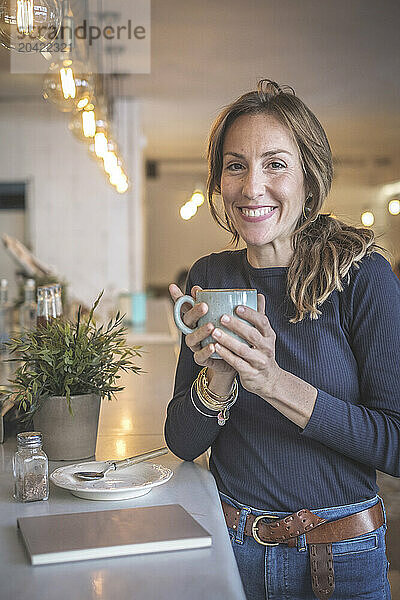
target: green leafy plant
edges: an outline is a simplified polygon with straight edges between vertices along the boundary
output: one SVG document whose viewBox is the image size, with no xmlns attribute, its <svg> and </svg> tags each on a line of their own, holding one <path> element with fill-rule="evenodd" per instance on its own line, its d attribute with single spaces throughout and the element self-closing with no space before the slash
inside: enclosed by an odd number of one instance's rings
<svg viewBox="0 0 400 600">
<path fill-rule="evenodd" d="M 59 319 L 51 320 L 45 325 L 30 331 L 24 331 L 18 336 L 12 338 L 8 344 L 10 354 L 15 356 L 11 361 L 21 362 L 7 388 L 7 395 L 14 397 L 14 402 L 23 407 L 29 417 L 39 408 L 41 402 L 51 396 L 65 396 L 71 413 L 71 396 L 93 393 L 111 399 L 115 393 L 124 389 L 119 383 L 119 371 L 141 373 L 141 368 L 135 364 L 134 359 L 141 356 L 139 346 L 128 346 L 126 340 L 126 328 L 122 323 L 123 316 L 119 313 L 105 325 L 98 326 L 94 323 L 93 314 L 101 299 L 103 291 L 96 300 L 87 318 L 82 319 L 80 307 L 75 322 Z"/>
</svg>

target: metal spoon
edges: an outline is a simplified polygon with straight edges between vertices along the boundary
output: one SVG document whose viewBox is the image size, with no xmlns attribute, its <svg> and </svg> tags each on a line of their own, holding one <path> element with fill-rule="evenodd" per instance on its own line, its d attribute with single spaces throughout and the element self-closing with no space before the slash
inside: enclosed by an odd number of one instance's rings
<svg viewBox="0 0 400 600">
<path fill-rule="evenodd" d="M 102 471 L 79 471 L 72 474 L 77 478 L 84 480 L 97 480 L 105 477 L 106 474 L 111 470 L 117 470 L 117 468 L 121 468 L 136 464 L 151 458 L 165 454 L 168 452 L 168 448 L 165 446 L 157 449 L 118 461 L 106 461 L 106 465 L 109 465 Z"/>
</svg>

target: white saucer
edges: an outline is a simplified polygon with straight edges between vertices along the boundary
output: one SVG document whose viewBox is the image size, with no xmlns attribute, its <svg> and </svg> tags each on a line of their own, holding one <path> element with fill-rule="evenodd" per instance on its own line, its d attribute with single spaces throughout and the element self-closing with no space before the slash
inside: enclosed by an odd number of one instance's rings
<svg viewBox="0 0 400 600">
<path fill-rule="evenodd" d="M 78 480 L 72 473 L 79 471 L 103 471 L 105 463 L 93 461 L 70 465 L 56 469 L 50 476 L 50 480 L 57 486 L 67 490 L 77 497 L 92 500 L 106 500 L 110 501 L 128 499 L 144 495 L 150 492 L 152 488 L 168 481 L 173 475 L 173 471 L 161 465 L 144 462 L 114 471 L 110 471 L 103 479 L 91 481 Z"/>
</svg>

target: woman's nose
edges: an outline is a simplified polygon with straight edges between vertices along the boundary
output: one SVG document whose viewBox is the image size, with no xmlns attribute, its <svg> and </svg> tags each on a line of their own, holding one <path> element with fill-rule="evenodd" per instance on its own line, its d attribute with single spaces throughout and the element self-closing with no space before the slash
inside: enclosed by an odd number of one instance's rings
<svg viewBox="0 0 400 600">
<path fill-rule="evenodd" d="M 242 194 L 244 197 L 250 200 L 254 200 L 264 195 L 266 185 L 265 178 L 263 174 L 254 169 L 255 170 L 249 170 L 247 174 L 243 183 Z"/>
</svg>

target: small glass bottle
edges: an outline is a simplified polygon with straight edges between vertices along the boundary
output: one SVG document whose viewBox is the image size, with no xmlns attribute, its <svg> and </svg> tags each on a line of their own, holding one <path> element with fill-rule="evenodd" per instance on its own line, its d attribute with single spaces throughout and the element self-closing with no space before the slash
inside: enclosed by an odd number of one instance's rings
<svg viewBox="0 0 400 600">
<path fill-rule="evenodd" d="M 46 455 L 42 449 L 42 434 L 39 432 L 22 432 L 17 435 L 17 449 L 13 458 L 14 494 L 15 499 L 22 502 L 29 502 L 43 500 L 47 500 L 49 495 L 48 468 L 48 460 Z"/>
<path fill-rule="evenodd" d="M 54 288 L 47 286 L 37 287 L 37 326 L 44 326 L 52 319 L 57 318 L 56 310 L 56 306 Z"/>
<path fill-rule="evenodd" d="M 37 310 L 37 306 L 35 300 L 35 281 L 32 279 L 28 279 L 25 284 L 24 288 L 25 294 L 25 298 L 24 302 L 21 306 L 19 312 L 19 316 L 20 326 L 21 330 L 31 330 L 35 328 L 36 324 Z"/>
<path fill-rule="evenodd" d="M 50 286 L 52 287 L 54 291 L 55 301 L 56 317 L 58 318 L 62 316 L 63 315 L 62 298 L 62 293 L 61 286 L 59 283 L 55 283 Z"/>
<path fill-rule="evenodd" d="M 11 304 L 8 300 L 8 283 L 7 279 L 1 279 L 0 284 L 0 355 L 3 359 L 8 353 L 6 343 L 10 340 L 13 324 L 13 309 Z"/>
</svg>

